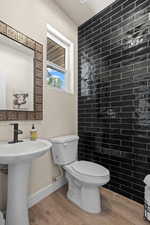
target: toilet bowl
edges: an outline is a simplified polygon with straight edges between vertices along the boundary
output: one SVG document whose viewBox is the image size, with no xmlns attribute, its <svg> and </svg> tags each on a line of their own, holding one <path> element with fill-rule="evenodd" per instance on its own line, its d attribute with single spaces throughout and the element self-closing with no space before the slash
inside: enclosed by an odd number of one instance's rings
<svg viewBox="0 0 150 225">
<path fill-rule="evenodd" d="M 109 170 L 102 166 L 98 164 L 92 162 L 86 161 L 77 161 L 77 149 L 78 141 L 79 137 L 75 136 L 66 136 L 62 137 L 54 138 L 51 140 L 53 145 L 52 150 L 54 161 L 57 165 L 61 165 L 64 169 L 66 178 L 67 178 L 68 184 L 67 198 L 79 207 L 85 211 L 91 213 L 100 213 L 102 209 L 101 204 L 100 187 L 108 183 L 110 179 L 110 175 Z"/>
<path fill-rule="evenodd" d="M 67 196 L 69 200 L 70 200 L 84 210 L 91 213 L 97 213 L 101 212 L 101 204 L 100 191 L 100 187 L 104 185 L 109 182 L 110 178 L 110 176 L 109 171 L 105 168 L 97 164 L 91 162 L 85 161 L 77 161 L 70 164 L 71 165 L 64 166 L 64 168 L 66 172 L 66 177 L 68 181 L 68 189 Z"/>
</svg>

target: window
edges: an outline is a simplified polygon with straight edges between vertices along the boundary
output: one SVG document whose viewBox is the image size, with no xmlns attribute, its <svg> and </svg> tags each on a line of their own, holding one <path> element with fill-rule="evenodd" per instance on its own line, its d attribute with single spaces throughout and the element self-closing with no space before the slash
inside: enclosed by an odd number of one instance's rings
<svg viewBox="0 0 150 225">
<path fill-rule="evenodd" d="M 73 45 L 70 41 L 57 31 L 49 25 L 48 24 L 47 43 L 47 83 L 49 87 L 58 89 L 63 90 L 69 92 L 73 92 L 73 56 L 74 52 Z"/>
</svg>

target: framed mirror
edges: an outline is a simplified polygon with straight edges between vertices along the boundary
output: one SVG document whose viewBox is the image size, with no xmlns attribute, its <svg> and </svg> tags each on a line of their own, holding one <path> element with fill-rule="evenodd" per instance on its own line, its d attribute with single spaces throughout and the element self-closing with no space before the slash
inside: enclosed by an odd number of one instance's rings
<svg viewBox="0 0 150 225">
<path fill-rule="evenodd" d="M 43 111 L 43 107 L 42 103 L 43 99 L 43 46 L 39 43 L 31 39 L 25 35 L 17 31 L 8 25 L 0 21 L 0 82 L 0 120 L 42 120 Z"/>
</svg>

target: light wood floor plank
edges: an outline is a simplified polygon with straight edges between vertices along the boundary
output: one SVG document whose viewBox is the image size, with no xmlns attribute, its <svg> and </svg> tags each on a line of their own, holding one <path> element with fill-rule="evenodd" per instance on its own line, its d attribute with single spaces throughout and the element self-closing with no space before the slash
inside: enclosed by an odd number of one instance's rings
<svg viewBox="0 0 150 225">
<path fill-rule="evenodd" d="M 93 215 L 95 214 L 89 214 L 83 211 L 69 201 L 66 197 L 66 187 L 64 187 L 52 194 L 41 202 L 30 209 L 30 225 L 146 225 L 150 224 L 143 219 L 143 206 L 135 202 L 115 193 L 110 191 L 103 188 L 101 191 L 102 195 L 102 199 L 103 205 L 102 203 L 103 210 L 101 214 Z"/>
</svg>

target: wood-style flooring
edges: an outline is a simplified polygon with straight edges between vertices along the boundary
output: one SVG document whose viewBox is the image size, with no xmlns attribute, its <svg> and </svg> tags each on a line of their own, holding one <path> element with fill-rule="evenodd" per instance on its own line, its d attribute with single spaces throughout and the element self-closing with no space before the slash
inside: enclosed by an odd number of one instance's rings
<svg viewBox="0 0 150 225">
<path fill-rule="evenodd" d="M 30 215 L 30 225 L 146 225 L 150 224 L 149 222 L 144 221 L 143 216 L 143 206 L 135 202 L 115 193 L 105 189 L 101 189 L 103 204 L 103 212 L 100 214 L 89 214 L 83 211 L 69 201 L 66 197 L 66 187 L 63 187 L 36 205 L 31 208 L 29 213 Z"/>
</svg>

